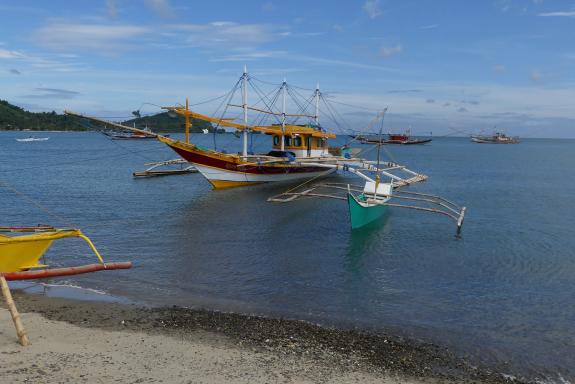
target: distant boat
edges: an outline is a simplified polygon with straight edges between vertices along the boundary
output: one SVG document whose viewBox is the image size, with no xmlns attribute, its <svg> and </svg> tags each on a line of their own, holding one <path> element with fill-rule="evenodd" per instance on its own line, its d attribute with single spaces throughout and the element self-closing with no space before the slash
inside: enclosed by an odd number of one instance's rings
<svg viewBox="0 0 575 384">
<path fill-rule="evenodd" d="M 127 132 L 109 131 L 103 131 L 102 133 L 110 138 L 110 139 L 115 140 L 128 140 L 149 139 L 155 139 L 156 135 L 152 134 L 142 133 Z"/>
<path fill-rule="evenodd" d="M 205 129 L 202 129 L 203 134 L 208 134 L 209 132 L 209 130 L 204 128 Z"/>
<path fill-rule="evenodd" d="M 430 138 L 424 138 L 414 139 L 408 134 L 404 134 L 390 133 L 385 136 L 373 135 L 349 135 L 363 144 L 398 144 L 402 145 L 423 144 L 431 142 L 433 140 Z"/>
<path fill-rule="evenodd" d="M 520 142 L 518 137 L 511 137 L 506 135 L 502 133 L 497 132 L 491 136 L 487 136 L 473 135 L 471 137 L 471 141 L 476 143 L 499 144 L 516 144 Z"/>
<path fill-rule="evenodd" d="M 31 136 L 27 138 L 17 138 L 16 141 L 21 142 L 30 142 L 41 141 L 45 141 L 49 140 L 49 137 L 33 137 Z"/>
</svg>

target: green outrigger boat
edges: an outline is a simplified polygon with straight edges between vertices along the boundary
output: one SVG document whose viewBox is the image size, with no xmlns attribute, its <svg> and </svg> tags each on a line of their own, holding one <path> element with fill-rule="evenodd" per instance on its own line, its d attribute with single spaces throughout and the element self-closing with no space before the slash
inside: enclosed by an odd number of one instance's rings
<svg viewBox="0 0 575 384">
<path fill-rule="evenodd" d="M 380 155 L 381 143 L 378 147 L 377 161 L 357 160 L 350 159 L 350 161 L 337 164 L 336 168 L 354 175 L 364 180 L 364 186 L 348 183 L 319 183 L 310 185 L 308 181 L 285 192 L 267 199 L 273 202 L 290 202 L 304 198 L 329 198 L 343 200 L 348 204 L 351 227 L 354 231 L 375 222 L 387 214 L 389 207 L 416 210 L 444 215 L 455 221 L 457 226 L 457 234 L 460 233 L 463 223 L 466 209 L 444 198 L 430 194 L 403 190 L 407 186 L 427 180 L 427 176 L 410 170 L 406 167 L 392 162 L 380 162 Z M 381 136 L 383 122 L 379 132 Z M 385 110 L 381 115 L 383 121 Z"/>
<path fill-rule="evenodd" d="M 387 203 L 391 198 L 393 188 L 392 184 L 388 183 L 371 182 L 367 181 L 363 191 L 357 195 L 353 195 L 350 188 L 347 194 L 347 198 L 349 209 L 350 220 L 352 229 L 358 229 L 377 220 L 385 215 L 387 211 Z M 377 193 L 375 193 L 377 187 Z"/>
<path fill-rule="evenodd" d="M 351 225 L 351 229 L 358 229 L 379 219 L 385 215 L 387 210 L 387 206 L 383 204 L 370 206 L 367 198 L 363 193 L 356 197 L 350 193 L 347 195 Z"/>
<path fill-rule="evenodd" d="M 290 202 L 305 198 L 326 198 L 342 200 L 347 202 L 350 222 L 352 230 L 360 229 L 368 224 L 376 222 L 387 214 L 390 208 L 401 208 L 439 214 L 454 220 L 457 226 L 457 233 L 460 233 L 463 223 L 466 209 L 442 197 L 426 193 L 403 190 L 409 185 L 427 180 L 427 176 L 413 172 L 405 167 L 394 163 L 385 163 L 385 167 L 375 168 L 371 171 L 377 174 L 373 179 L 365 174 L 365 170 L 358 170 L 347 166 L 345 170 L 366 180 L 364 185 L 341 183 L 319 183 L 311 185 L 307 185 L 305 189 L 297 187 L 268 199 L 268 201 L 279 202 Z M 378 182 L 379 175 L 389 176 L 389 182 Z M 400 171 L 408 173 L 409 177 L 402 177 L 392 173 Z"/>
</svg>

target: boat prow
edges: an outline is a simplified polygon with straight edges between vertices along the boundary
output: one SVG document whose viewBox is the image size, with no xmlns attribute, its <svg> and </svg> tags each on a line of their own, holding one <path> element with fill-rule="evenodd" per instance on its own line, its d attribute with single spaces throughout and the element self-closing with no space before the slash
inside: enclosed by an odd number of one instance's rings
<svg viewBox="0 0 575 384">
<path fill-rule="evenodd" d="M 352 193 L 348 193 L 347 197 L 351 227 L 353 229 L 358 229 L 367 225 L 379 219 L 385 215 L 387 210 L 387 206 L 382 204 L 369 204 L 364 194 L 361 194 L 355 197 Z"/>
</svg>

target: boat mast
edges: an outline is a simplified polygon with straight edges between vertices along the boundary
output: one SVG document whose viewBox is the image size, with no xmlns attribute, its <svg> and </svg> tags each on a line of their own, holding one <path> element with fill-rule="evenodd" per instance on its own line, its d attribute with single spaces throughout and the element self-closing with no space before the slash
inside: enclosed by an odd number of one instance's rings
<svg viewBox="0 0 575 384">
<path fill-rule="evenodd" d="M 185 123 L 185 138 L 186 144 L 189 144 L 189 137 L 190 125 L 190 121 L 189 106 L 188 97 L 186 97 L 186 104 Z"/>
<path fill-rule="evenodd" d="M 315 97 L 315 118 L 314 116 L 315 123 L 318 127 L 319 125 L 319 101 L 320 96 L 319 85 L 319 81 L 316 86 Z"/>
<path fill-rule="evenodd" d="M 286 82 L 285 77 L 282 84 L 282 133 L 281 137 L 280 150 L 284 152 L 285 146 L 285 137 L 286 115 Z"/>
<path fill-rule="evenodd" d="M 243 131 L 243 157 L 247 157 L 248 139 L 248 134 L 247 129 L 248 119 L 247 90 L 247 66 L 244 66 L 243 81 L 243 88 L 242 99 L 244 115 L 244 123 L 246 127 Z"/>
<path fill-rule="evenodd" d="M 380 155 L 381 147 L 383 143 L 382 136 L 383 126 L 383 122 L 384 116 L 387 110 L 387 108 L 385 108 L 381 114 L 381 123 L 379 133 L 379 138 L 377 152 L 377 163 L 376 167 L 377 169 L 375 179 L 375 184 L 374 197 L 375 199 L 377 194 L 379 183 L 380 185 L 380 175 L 379 171 L 380 165 Z"/>
</svg>

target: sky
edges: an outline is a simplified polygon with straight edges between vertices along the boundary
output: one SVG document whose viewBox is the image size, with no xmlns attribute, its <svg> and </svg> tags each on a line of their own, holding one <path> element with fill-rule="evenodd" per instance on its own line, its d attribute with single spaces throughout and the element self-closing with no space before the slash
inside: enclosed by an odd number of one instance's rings
<svg viewBox="0 0 575 384">
<path fill-rule="evenodd" d="M 83 1 L 51 1 L 1 0 L 0 5 L 0 98 L 32 111 L 62 111 L 67 109 L 108 118 L 129 117 L 131 111 L 140 108 L 143 114 L 160 112 L 156 105 L 173 105 L 188 98 L 193 103 L 223 95 L 234 85 L 246 65 L 251 76 L 272 83 L 286 82 L 312 90 L 318 82 L 326 99 L 359 107 L 335 104 L 350 129 L 362 129 L 378 110 L 389 107 L 386 120 L 389 130 L 401 131 L 410 127 L 415 134 L 451 135 L 498 131 L 525 137 L 575 137 L 575 0 L 463 0 L 253 1 L 103 0 Z M 198 106 L 199 112 L 212 113 L 215 108 L 207 104 Z"/>
</svg>

